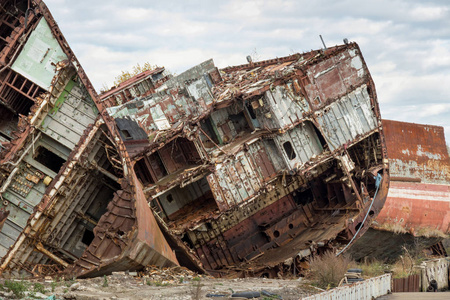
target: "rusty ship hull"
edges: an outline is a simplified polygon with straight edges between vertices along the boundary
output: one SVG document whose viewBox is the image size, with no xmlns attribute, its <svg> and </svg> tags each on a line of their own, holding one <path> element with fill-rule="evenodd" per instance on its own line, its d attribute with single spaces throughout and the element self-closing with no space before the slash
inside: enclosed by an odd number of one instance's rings
<svg viewBox="0 0 450 300">
<path fill-rule="evenodd" d="M 72 52 L 47 7 L 42 1 L 12 1 L 0 0 L 0 29 L 0 182 L 1 210 L 0 254 L 2 258 L 0 269 L 2 276 L 42 276 L 59 274 L 78 268 L 77 274 L 133 269 L 149 264 L 164 266 L 178 265 L 178 261 L 159 228 L 144 195 L 140 184 L 135 177 L 130 160 L 113 120 L 103 113 L 104 108 L 83 69 Z"/>
<path fill-rule="evenodd" d="M 389 172 L 381 122 L 374 85 L 358 46 L 351 44 L 218 70 L 211 59 L 163 83 L 153 95 L 129 102 L 117 96 L 115 106 L 108 108 L 135 163 L 134 168 L 144 187 L 144 191 L 168 240 L 177 253 L 186 253 L 200 264 L 204 270 L 216 276 L 274 276 L 293 271 L 300 272 L 307 257 L 331 249 L 345 249 L 366 231 L 383 206 L 389 185 Z M 120 90 L 114 89 L 101 98 L 111 104 L 111 94 L 120 94 Z M 135 93 L 133 86 L 127 86 L 127 93 Z M 185 258 L 179 257 L 180 264 L 185 264 Z"/>
<path fill-rule="evenodd" d="M 370 256 L 384 260 L 393 260 L 403 253 L 405 248 L 409 251 L 419 251 L 429 248 L 428 253 L 439 255 L 446 255 L 445 251 L 440 242 L 450 234 L 450 160 L 445 140 L 443 127 L 387 120 L 383 120 L 390 164 L 391 180 L 388 196 L 385 205 L 373 224 L 367 235 L 357 242 L 352 252 L 356 258 Z M 368 240 L 377 240 L 377 243 L 368 244 Z"/>
<path fill-rule="evenodd" d="M 101 95 L 97 94 L 44 3 L 40 1 L 0 1 L 0 6 L 9 14 L 1 15 L 0 84 L 0 108 L 5 116 L 0 124 L 1 147 L 1 197 L 0 270 L 4 276 L 68 274 L 78 276 L 97 276 L 123 270 L 138 270 L 149 264 L 162 267 L 179 265 L 218 276 L 282 276 L 285 272 L 300 272 L 307 257 L 332 249 L 345 250 L 365 233 L 384 205 L 389 185 L 389 169 L 383 129 L 374 84 L 358 45 L 354 43 L 274 59 L 221 69 L 208 60 L 174 77 L 159 68 L 137 76 Z"/>
</svg>

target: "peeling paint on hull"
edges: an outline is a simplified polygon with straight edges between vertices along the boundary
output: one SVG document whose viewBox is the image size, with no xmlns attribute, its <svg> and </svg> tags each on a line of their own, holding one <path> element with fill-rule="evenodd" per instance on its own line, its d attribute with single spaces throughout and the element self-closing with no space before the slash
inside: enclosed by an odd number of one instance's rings
<svg viewBox="0 0 450 300">
<path fill-rule="evenodd" d="M 387 120 L 383 120 L 387 147 L 390 165 L 391 179 L 388 197 L 384 206 L 372 226 L 371 233 L 364 237 L 356 243 L 355 247 L 351 252 L 357 258 L 368 255 L 379 258 L 388 259 L 393 259 L 402 254 L 402 247 L 404 243 L 415 250 L 430 248 L 434 254 L 446 254 L 439 242 L 450 233 L 450 159 L 447 151 L 443 128 L 438 126 L 417 124 Z M 372 238 L 383 242 L 377 243 L 377 247 L 366 246 Z"/>
<path fill-rule="evenodd" d="M 97 276 L 120 270 L 137 270 L 151 264 L 163 267 L 178 264 L 217 276 L 278 275 L 302 268 L 307 257 L 331 249 L 342 249 L 363 235 L 384 205 L 389 184 L 388 162 L 383 130 L 374 84 L 358 45 L 352 43 L 219 70 L 210 59 L 174 77 L 160 68 L 140 74 L 99 96 L 95 91 L 43 1 L 0 1 L 2 7 L 17 15 L 11 31 L 4 31 L 0 60 L 5 67 L 0 70 L 0 109 L 8 117 L 1 121 L 0 178 L 1 189 L 0 222 L 3 226 L 0 235 L 1 271 L 4 276 L 74 274 L 81 277 Z M 27 45 L 27 37 L 35 39 L 39 30 L 46 31 L 46 39 L 39 38 L 41 58 L 34 61 L 30 73 L 23 70 L 31 44 Z M 25 27 L 25 13 L 32 8 L 34 13 Z M 0 24 L 12 24 L 8 16 L 1 16 Z M 420 154 L 429 155 L 427 148 L 420 148 Z"/>
</svg>

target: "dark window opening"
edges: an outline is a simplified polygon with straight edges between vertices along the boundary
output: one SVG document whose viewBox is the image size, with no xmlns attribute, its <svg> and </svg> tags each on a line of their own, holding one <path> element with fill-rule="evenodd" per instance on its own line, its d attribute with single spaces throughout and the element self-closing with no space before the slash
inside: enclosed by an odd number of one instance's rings
<svg viewBox="0 0 450 300">
<path fill-rule="evenodd" d="M 150 171 L 155 182 L 157 181 L 168 174 L 168 173 L 158 152 L 156 152 L 146 158 L 148 162 L 150 167 L 149 170 Z"/>
<path fill-rule="evenodd" d="M 18 119 L 17 115 L 8 109 L 0 105 L 0 141 L 4 140 L 5 139 L 9 141 L 13 139 L 12 132 L 17 130 Z"/>
<path fill-rule="evenodd" d="M 303 191 L 299 190 L 293 192 L 292 195 L 294 200 L 297 205 L 305 205 L 313 202 L 314 200 L 314 196 L 311 189 L 309 188 Z"/>
<path fill-rule="evenodd" d="M 218 207 L 215 201 L 207 180 L 204 176 L 203 178 L 188 185 L 182 188 L 180 187 L 176 187 L 168 192 L 167 192 L 159 197 L 162 208 L 167 217 L 171 221 L 182 220 L 188 217 L 191 218 L 195 218 L 208 215 L 213 211 L 217 210 Z"/>
<path fill-rule="evenodd" d="M 167 202 L 172 203 L 174 199 L 173 198 L 172 194 L 168 194 L 166 198 Z"/>
<path fill-rule="evenodd" d="M 125 140 L 129 140 L 133 138 L 132 137 L 128 130 L 123 129 L 122 131 L 121 129 L 121 132 Z"/>
<path fill-rule="evenodd" d="M 210 137 L 208 138 L 207 137 L 207 142 L 211 141 L 209 139 L 211 139 L 215 142 L 213 143 L 220 144 L 219 139 L 215 131 L 213 125 L 209 117 L 202 122 L 201 127 L 205 133 Z"/>
<path fill-rule="evenodd" d="M 32 100 L 24 96 L 12 88 L 8 86 L 4 86 L 4 88 L 0 92 L 0 100 L 7 104 L 8 107 L 17 114 L 21 114 L 25 116 L 29 114 L 31 108 L 34 103 Z"/>
<path fill-rule="evenodd" d="M 256 114 L 251 103 L 247 102 L 246 105 L 247 108 L 250 116 L 252 119 L 256 119 Z"/>
<path fill-rule="evenodd" d="M 18 24 L 18 18 L 15 18 L 15 16 L 9 14 L 5 14 L 1 13 L 4 15 L 0 18 L 0 51 L 8 44 L 7 42 L 7 38 L 10 37 L 13 31 Z"/>
<path fill-rule="evenodd" d="M 313 123 L 311 123 L 312 127 L 313 127 L 316 134 L 323 149 L 325 148 L 327 144 L 325 139 L 322 134 L 318 129 Z"/>
<path fill-rule="evenodd" d="M 137 161 L 134 168 L 136 172 L 138 177 L 144 185 L 151 184 L 155 183 L 168 174 L 168 172 L 164 165 L 164 164 L 158 151 L 146 157 L 142 158 L 141 160 Z"/>
<path fill-rule="evenodd" d="M 283 147 L 285 151 L 287 156 L 288 156 L 289 160 L 292 160 L 296 158 L 296 154 L 293 148 L 291 143 L 288 141 L 283 144 Z"/>
<path fill-rule="evenodd" d="M 95 236 L 92 230 L 85 229 L 81 242 L 86 245 L 88 245 L 92 242 L 95 237 Z"/>
<path fill-rule="evenodd" d="M 246 132 L 250 132 L 251 130 L 247 120 L 245 116 L 244 111 L 239 112 L 241 113 L 235 114 L 230 114 L 229 116 L 229 120 L 231 120 L 235 129 L 238 133 L 242 131 Z"/>
<path fill-rule="evenodd" d="M 58 173 L 63 164 L 64 164 L 65 160 L 54 153 L 50 151 L 44 147 L 40 146 L 37 150 L 34 159 L 38 162 L 42 164 L 51 170 L 57 173 Z"/>
<path fill-rule="evenodd" d="M 201 162 L 201 158 L 199 153 L 193 142 L 188 140 L 184 138 L 178 138 L 176 141 L 179 146 L 179 151 L 184 155 L 185 159 L 188 164 L 200 164 Z"/>
<path fill-rule="evenodd" d="M 194 245 L 191 240 L 188 236 L 187 234 L 184 234 L 182 238 L 180 239 L 191 248 L 194 248 Z"/>
<path fill-rule="evenodd" d="M 34 99 L 41 94 L 45 92 L 44 90 L 33 82 L 27 79 L 18 73 L 17 73 L 10 69 L 9 69 L 3 73 L 0 82 L 0 99 L 4 104 L 7 108 L 16 114 L 21 114 L 26 116 L 29 114 L 31 106 L 34 104 Z"/>
<path fill-rule="evenodd" d="M 144 186 L 145 185 L 153 183 L 154 183 L 154 181 L 150 172 L 146 164 L 145 159 L 146 158 L 143 158 L 136 162 L 136 163 L 134 167 L 136 174 L 138 178 Z"/>
</svg>

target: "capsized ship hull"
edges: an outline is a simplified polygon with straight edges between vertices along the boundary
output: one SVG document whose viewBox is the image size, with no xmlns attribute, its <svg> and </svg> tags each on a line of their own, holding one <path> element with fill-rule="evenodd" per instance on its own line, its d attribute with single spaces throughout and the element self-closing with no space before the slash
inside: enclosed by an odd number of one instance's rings
<svg viewBox="0 0 450 300">
<path fill-rule="evenodd" d="M 382 127 L 374 85 L 359 48 L 355 43 L 346 45 L 218 70 L 211 59 L 167 81 L 152 95 L 110 107 L 108 111 L 115 119 L 132 159 L 135 163 L 134 169 L 144 186 L 144 191 L 168 240 L 177 253 L 186 253 L 178 260 L 183 265 L 187 257 L 199 262 L 206 271 L 217 276 L 237 276 L 236 272 L 249 275 L 274 274 L 301 269 L 303 261 L 310 255 L 332 248 L 345 249 L 365 232 L 384 205 L 389 183 L 389 174 Z M 119 91 L 109 91 L 105 97 L 111 103 L 110 95 Z"/>
<path fill-rule="evenodd" d="M 129 81 L 102 95 L 98 96 L 43 1 L 0 1 L 1 7 L 10 13 L 1 16 L 0 71 L 0 107 L 3 118 L 0 123 L 1 197 L 0 270 L 4 276 L 69 274 L 73 276 L 97 276 L 123 270 L 137 270 L 151 264 L 163 267 L 181 264 L 195 270 L 221 276 L 280 274 L 300 270 L 305 257 L 332 248 L 345 249 L 365 232 L 384 204 L 389 183 L 386 149 L 374 84 L 357 44 L 353 43 L 219 70 L 211 59 L 175 77 L 168 75 L 160 68 Z"/>
</svg>

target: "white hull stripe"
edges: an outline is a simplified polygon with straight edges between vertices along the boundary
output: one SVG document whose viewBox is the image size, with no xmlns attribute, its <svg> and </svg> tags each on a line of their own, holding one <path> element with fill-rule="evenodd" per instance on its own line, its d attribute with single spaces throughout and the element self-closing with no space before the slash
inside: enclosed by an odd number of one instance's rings
<svg viewBox="0 0 450 300">
<path fill-rule="evenodd" d="M 390 188 L 388 194 L 388 198 L 401 198 L 419 200 L 437 201 L 450 202 L 450 192 L 423 190 L 402 189 L 396 188 Z"/>
</svg>

